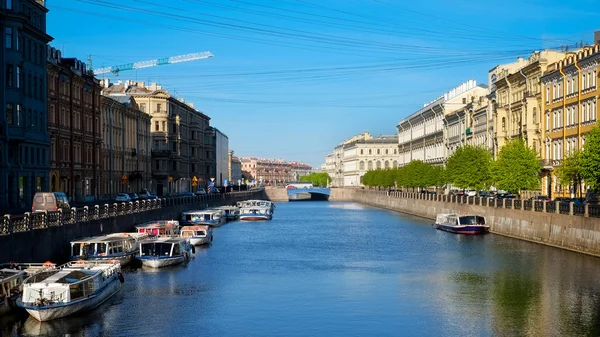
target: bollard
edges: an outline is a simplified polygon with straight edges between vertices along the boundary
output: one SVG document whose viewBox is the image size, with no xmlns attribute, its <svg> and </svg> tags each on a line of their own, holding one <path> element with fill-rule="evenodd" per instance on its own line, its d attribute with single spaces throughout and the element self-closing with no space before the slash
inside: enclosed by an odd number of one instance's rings
<svg viewBox="0 0 600 337">
<path fill-rule="evenodd" d="M 569 202 L 569 215 L 574 215 L 574 204 L 573 202 Z"/>
<path fill-rule="evenodd" d="M 589 205 L 590 204 L 586 203 L 584 205 L 584 217 L 589 217 Z"/>
<path fill-rule="evenodd" d="M 560 214 L 560 203 L 559 201 L 555 201 L 555 212 L 556 214 Z"/>
</svg>

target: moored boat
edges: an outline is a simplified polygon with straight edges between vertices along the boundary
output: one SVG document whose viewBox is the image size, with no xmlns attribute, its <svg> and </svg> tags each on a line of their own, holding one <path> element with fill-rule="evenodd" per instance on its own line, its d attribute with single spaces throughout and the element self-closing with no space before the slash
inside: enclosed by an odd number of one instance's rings
<svg viewBox="0 0 600 337">
<path fill-rule="evenodd" d="M 186 238 L 176 237 L 155 237 L 140 242 L 140 253 L 137 257 L 142 263 L 145 266 L 156 268 L 179 264 L 190 260 L 195 250 L 194 248 Z"/>
<path fill-rule="evenodd" d="M 139 241 L 148 237 L 148 233 L 115 233 L 106 235 L 82 239 L 71 242 L 71 259 L 76 260 L 83 259 L 93 261 L 107 261 L 118 260 L 122 266 L 126 265 L 132 261 L 139 250 Z"/>
<path fill-rule="evenodd" d="M 226 215 L 224 210 L 215 208 L 215 209 L 198 210 L 188 211 L 182 213 L 182 222 L 185 222 L 187 224 L 200 224 L 209 225 L 215 227 L 220 226 L 226 222 Z"/>
<path fill-rule="evenodd" d="M 27 277 L 41 271 L 50 269 L 55 267 L 54 263 L 48 262 L 43 264 L 39 263 L 32 264 L 18 263 L 12 263 L 0 265 L 0 316 L 5 314 L 16 308 L 16 302 L 22 291 L 22 284 Z"/>
<path fill-rule="evenodd" d="M 137 233 L 144 233 L 151 237 L 158 236 L 175 236 L 179 234 L 179 221 L 175 220 L 157 220 L 155 221 L 148 222 L 136 226 Z"/>
<path fill-rule="evenodd" d="M 226 219 L 229 221 L 233 221 L 239 218 L 240 212 L 240 211 L 239 207 L 233 206 L 219 206 L 221 207 L 216 207 L 216 209 L 220 209 L 224 211 L 225 213 Z"/>
<path fill-rule="evenodd" d="M 247 221 L 270 220 L 272 219 L 272 210 L 268 207 L 250 206 L 252 207 L 242 207 L 240 211 L 240 220 Z"/>
<path fill-rule="evenodd" d="M 255 207 L 266 207 L 270 209 L 272 214 L 273 213 L 275 209 L 275 205 L 273 202 L 266 200 L 247 200 L 238 203 L 238 207 L 241 209 L 242 208 Z"/>
<path fill-rule="evenodd" d="M 471 215 L 443 214 L 438 214 L 435 223 L 433 224 L 436 229 L 458 234 L 486 234 L 489 230 L 489 226 L 486 224 L 485 217 L 481 216 Z"/>
<path fill-rule="evenodd" d="M 108 262 L 100 261 L 87 261 L 79 260 L 62 265 L 50 270 L 41 271 L 27 278 L 23 284 L 23 294 L 16 304 L 25 309 L 33 317 L 39 321 L 47 321 L 67 316 L 92 309 L 100 305 L 118 291 L 124 281 L 121 271 L 121 264 L 117 261 Z"/>
<path fill-rule="evenodd" d="M 181 228 L 180 235 L 183 238 L 188 239 L 191 245 L 198 245 L 207 244 L 213 241 L 213 236 L 211 227 L 207 225 L 195 225 L 193 226 L 185 226 Z"/>
</svg>

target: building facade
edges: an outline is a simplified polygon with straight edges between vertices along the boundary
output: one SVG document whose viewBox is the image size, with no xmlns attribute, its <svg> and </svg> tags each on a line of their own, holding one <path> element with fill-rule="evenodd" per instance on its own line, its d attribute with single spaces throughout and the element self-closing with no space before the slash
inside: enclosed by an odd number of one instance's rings
<svg viewBox="0 0 600 337">
<path fill-rule="evenodd" d="M 194 108 L 193 104 L 187 103 L 182 99 L 173 97 L 170 93 L 155 83 L 146 86 L 144 82 L 120 81 L 114 84 L 105 80 L 103 93 L 107 96 L 131 96 L 141 111 L 151 115 L 151 123 L 150 130 L 152 141 L 151 158 L 152 178 L 148 187 L 150 191 L 159 195 L 177 194 L 192 191 L 196 188 L 204 186 L 210 181 L 212 168 L 215 166 L 212 139 L 209 125 L 210 117 Z M 192 186 L 195 178 L 197 186 Z"/>
<path fill-rule="evenodd" d="M 362 186 L 362 178 L 367 171 L 377 169 L 389 169 L 398 167 L 398 135 L 382 136 L 370 137 L 367 139 L 358 139 L 343 145 L 344 150 L 343 155 L 343 172 L 344 178 L 342 187 L 353 187 Z"/>
<path fill-rule="evenodd" d="M 98 82 L 82 61 L 74 58 L 63 58 L 59 51 L 49 46 L 47 55 L 48 97 L 48 130 L 50 134 L 51 147 L 50 156 L 50 191 L 56 191 L 65 192 L 70 199 L 79 202 L 89 200 L 94 200 L 98 197 L 101 172 L 100 154 L 102 139 L 100 128 L 100 98 L 101 88 Z"/>
<path fill-rule="evenodd" d="M 399 149 L 399 165 L 403 166 L 414 160 L 418 160 L 435 165 L 444 165 L 451 151 L 448 147 L 448 117 L 464 109 L 470 104 L 483 104 L 485 97 L 489 92 L 486 85 L 478 85 L 475 80 L 469 80 L 439 97 L 408 117 L 400 121 L 397 126 Z M 458 135 L 452 134 L 453 139 L 460 139 Z M 459 120 L 457 115 L 455 120 Z"/>
<path fill-rule="evenodd" d="M 487 118 L 488 106 L 488 100 L 487 93 L 484 92 L 484 95 L 478 97 L 470 102 L 462 108 L 455 111 L 449 114 L 445 117 L 445 122 L 447 131 L 445 144 L 447 149 L 447 157 L 451 156 L 460 146 L 467 145 L 481 146 L 489 149 L 488 140 L 492 137 L 489 137 L 489 122 Z"/>
<path fill-rule="evenodd" d="M 38 191 L 48 191 L 50 184 L 49 170 L 50 140 L 47 125 L 47 66 L 46 62 L 47 44 L 53 39 L 46 32 L 46 17 L 47 9 L 43 0 L 1 0 L 0 5 L 0 65 L 0 77 L 3 81 L 0 87 L 0 158 L 0 209 L 6 212 L 29 210 L 34 193 Z"/>
<path fill-rule="evenodd" d="M 541 120 L 542 116 L 542 95 L 540 83 L 540 78 L 547 69 L 548 65 L 557 61 L 563 57 L 564 53 L 548 50 L 535 52 L 527 59 L 519 58 L 516 67 L 504 68 L 498 72 L 495 83 L 496 99 L 493 107 L 495 138 L 495 157 L 507 141 L 518 138 L 522 138 L 528 146 L 541 156 L 542 148 Z"/>
<path fill-rule="evenodd" d="M 295 181 L 299 181 L 300 177 L 313 173 L 313 168 L 309 165 L 303 163 L 297 162 L 292 162 L 290 163 L 291 169 L 291 175 L 292 175 L 291 179 Z"/>
<path fill-rule="evenodd" d="M 600 40 L 597 35 L 596 44 L 592 46 L 587 46 L 574 52 L 568 53 L 561 59 L 549 65 L 546 72 L 541 78 L 542 104 L 542 118 L 541 136 L 543 143 L 542 159 L 545 171 L 542 181 L 542 193 L 550 197 L 567 196 L 574 196 L 575 192 L 568 183 L 558 181 L 555 174 L 555 170 L 572 151 L 583 149 L 587 133 L 598 124 L 598 98 L 600 94 L 597 83 L 600 61 Z M 585 184 L 581 191 L 585 193 Z"/>
<path fill-rule="evenodd" d="M 131 193 L 139 192 L 142 188 L 146 188 L 150 185 L 151 177 L 151 142 L 150 127 L 151 119 L 150 115 L 139 110 L 138 106 L 131 96 L 115 96 L 111 97 L 100 96 L 101 114 L 102 145 L 101 154 L 102 173 L 100 185 L 100 199 L 106 199 L 113 198 L 116 194 L 122 192 Z"/>
<path fill-rule="evenodd" d="M 333 187 L 341 187 L 345 186 L 344 179 L 345 181 L 344 168 L 344 155 L 345 151 L 344 146 L 360 140 L 368 140 L 374 137 L 368 132 L 363 132 L 343 141 L 342 143 L 335 147 L 333 153 L 326 155 L 326 159 L 324 167 L 324 172 L 328 173 L 332 180 L 330 184 Z"/>
<path fill-rule="evenodd" d="M 211 167 L 210 178 L 215 180 L 214 181 L 217 186 L 224 186 L 225 180 L 229 180 L 229 150 L 228 137 L 218 129 L 211 126 L 207 133 L 211 136 L 212 151 L 211 153 L 214 157 L 214 166 L 212 169 Z"/>
<path fill-rule="evenodd" d="M 244 157 L 240 159 L 241 161 L 241 170 L 248 174 L 260 184 L 268 186 L 283 186 L 287 182 L 295 180 L 296 176 L 294 169 L 300 165 L 306 165 L 295 162 L 290 162 L 280 159 L 272 159 L 260 158 Z"/>
<path fill-rule="evenodd" d="M 229 150 L 230 154 L 231 154 L 230 159 L 231 157 L 230 163 L 231 173 L 229 176 L 229 181 L 231 181 L 233 185 L 234 184 L 241 184 L 242 180 L 242 165 L 241 161 L 239 157 L 233 156 L 233 151 Z"/>
</svg>

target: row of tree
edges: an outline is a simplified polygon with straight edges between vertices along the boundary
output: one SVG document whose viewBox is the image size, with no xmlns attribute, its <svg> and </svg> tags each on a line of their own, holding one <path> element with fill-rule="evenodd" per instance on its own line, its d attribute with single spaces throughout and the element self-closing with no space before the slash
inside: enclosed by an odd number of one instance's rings
<svg viewBox="0 0 600 337">
<path fill-rule="evenodd" d="M 362 178 L 362 183 L 367 186 L 416 188 L 439 187 L 449 184 L 461 189 L 486 190 L 493 186 L 514 193 L 519 193 L 524 190 L 531 190 L 538 189 L 540 185 L 542 166 L 536 153 L 521 138 L 507 142 L 500 150 L 497 159 L 493 160 L 489 151 L 485 148 L 469 145 L 460 146 L 448 159 L 446 167 L 436 166 L 419 161 L 413 161 L 403 167 L 392 169 L 368 171 Z M 586 137 L 585 150 L 571 152 L 555 172 L 562 185 L 581 186 L 582 181 L 592 188 L 600 188 L 600 128 L 595 128 Z"/>
</svg>

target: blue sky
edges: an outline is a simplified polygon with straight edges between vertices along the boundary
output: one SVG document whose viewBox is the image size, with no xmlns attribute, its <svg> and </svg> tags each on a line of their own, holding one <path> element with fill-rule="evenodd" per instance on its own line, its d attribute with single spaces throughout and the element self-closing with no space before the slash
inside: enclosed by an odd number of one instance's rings
<svg viewBox="0 0 600 337">
<path fill-rule="evenodd" d="M 51 46 L 61 49 L 66 57 L 76 57 L 85 61 L 91 54 L 94 68 L 204 51 L 214 53 L 214 58 L 124 72 L 113 79 L 157 82 L 177 96 L 184 98 L 211 117 L 211 123 L 228 135 L 231 149 L 239 156 L 256 156 L 301 161 L 317 167 L 324 161 L 324 156 L 344 139 L 367 130 L 373 134 L 393 134 L 398 121 L 448 90 L 469 79 L 486 84 L 488 70 L 498 64 L 509 62 L 536 50 L 592 42 L 600 13 L 592 0 L 552 1 L 510 0 L 494 3 L 487 2 L 426 0 L 411 2 L 400 0 L 185 0 L 171 1 L 147 0 L 62 0 L 48 2 L 48 33 L 55 38 Z"/>
</svg>

